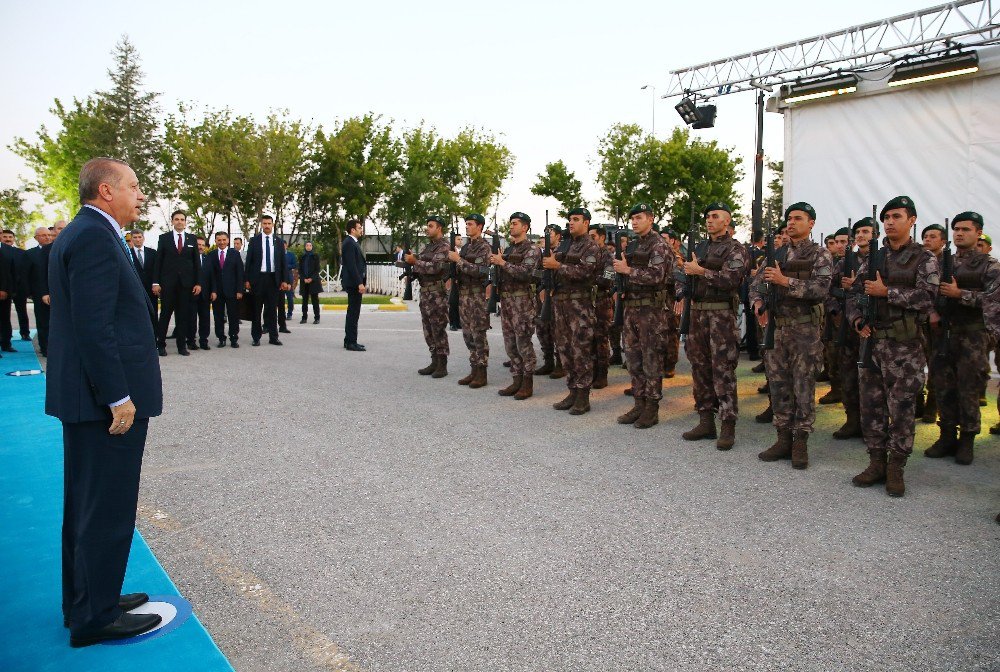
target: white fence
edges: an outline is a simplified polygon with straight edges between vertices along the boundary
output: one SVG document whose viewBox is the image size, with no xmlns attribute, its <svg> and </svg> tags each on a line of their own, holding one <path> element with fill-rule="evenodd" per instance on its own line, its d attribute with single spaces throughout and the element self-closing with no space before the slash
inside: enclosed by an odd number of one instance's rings
<svg viewBox="0 0 1000 672">
<path fill-rule="evenodd" d="M 402 297 L 405 290 L 405 281 L 398 278 L 403 271 L 392 264 L 384 263 L 369 263 L 366 268 L 367 272 L 367 284 L 366 288 L 369 293 L 391 296 Z M 339 270 L 335 277 L 331 273 L 328 265 L 320 273 L 325 292 L 337 292 L 342 291 Z M 415 301 L 419 300 L 419 283 L 412 283 L 413 298 Z"/>
</svg>

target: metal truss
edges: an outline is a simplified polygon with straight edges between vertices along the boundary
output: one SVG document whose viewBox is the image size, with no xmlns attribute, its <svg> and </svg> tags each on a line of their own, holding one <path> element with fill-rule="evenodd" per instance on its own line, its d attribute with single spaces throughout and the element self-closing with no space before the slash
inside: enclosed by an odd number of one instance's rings
<svg viewBox="0 0 1000 672">
<path fill-rule="evenodd" d="M 662 98 L 699 93 L 704 96 L 719 96 L 748 90 L 759 84 L 767 86 L 785 83 L 797 79 L 823 76 L 839 70 L 862 70 L 890 64 L 906 56 L 936 53 L 955 46 L 973 47 L 997 41 L 1000 37 L 1000 0 L 959 0 L 915 12 L 857 26 L 843 30 L 678 70 L 672 71 L 668 91 Z"/>
</svg>

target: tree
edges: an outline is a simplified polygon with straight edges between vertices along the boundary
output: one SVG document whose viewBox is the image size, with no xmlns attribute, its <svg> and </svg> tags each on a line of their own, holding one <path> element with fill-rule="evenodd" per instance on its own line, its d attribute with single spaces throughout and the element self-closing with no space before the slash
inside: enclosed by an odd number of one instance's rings
<svg viewBox="0 0 1000 672">
<path fill-rule="evenodd" d="M 673 227 L 681 233 L 686 233 L 690 225 L 693 202 L 696 219 L 704 206 L 713 201 L 724 201 L 730 204 L 734 212 L 734 220 L 739 219 L 738 200 L 735 185 L 742 177 L 741 158 L 734 155 L 732 150 L 719 147 L 716 141 L 706 142 L 697 139 L 691 140 L 689 129 L 675 129 L 674 134 L 682 144 L 675 190 L 668 215 Z"/>
<path fill-rule="evenodd" d="M 577 207 L 587 207 L 587 203 L 582 197 L 582 182 L 570 171 L 562 160 L 546 164 L 544 172 L 537 175 L 537 181 L 531 188 L 531 193 L 535 195 L 554 198 L 559 204 L 561 208 L 557 212 L 558 217 L 565 219 L 568 215 L 568 211 Z"/>
<path fill-rule="evenodd" d="M 486 215 L 492 202 L 496 201 L 503 183 L 509 176 L 513 166 L 513 157 L 507 147 L 499 143 L 493 135 L 466 128 L 447 144 L 448 149 L 457 159 L 459 180 L 457 187 L 460 208 L 466 211 L 480 213 Z"/>
<path fill-rule="evenodd" d="M 617 223 L 622 222 L 631 208 L 638 201 L 638 194 L 644 182 L 644 177 L 642 173 L 643 131 L 638 124 L 615 124 L 604 137 L 599 140 L 598 149 L 600 163 L 597 175 L 597 181 L 604 194 L 599 203 L 599 208 Z"/>
<path fill-rule="evenodd" d="M 766 169 L 772 173 L 771 180 L 767 183 L 768 195 L 764 198 L 762 206 L 763 214 L 763 226 L 764 230 L 780 225 L 783 221 L 783 161 L 776 161 L 766 160 Z"/>
<path fill-rule="evenodd" d="M 72 212 L 79 205 L 78 190 L 79 172 L 86 160 L 99 156 L 107 156 L 127 161 L 133 167 L 147 195 L 155 196 L 161 192 L 160 176 L 161 170 L 162 141 L 158 134 L 159 123 L 156 99 L 159 94 L 141 91 L 143 77 L 137 52 L 124 36 L 113 52 L 115 67 L 109 71 L 113 86 L 109 91 L 99 92 L 82 100 L 74 99 L 70 106 L 57 99 L 50 111 L 60 122 L 60 130 L 53 136 L 43 124 L 37 133 L 37 141 L 33 144 L 22 138 L 16 138 L 10 149 L 25 160 L 35 173 L 35 179 L 28 182 L 28 188 L 41 194 L 46 201 L 56 205 L 63 215 Z"/>
<path fill-rule="evenodd" d="M 23 245 L 31 235 L 31 224 L 45 219 L 39 211 L 28 212 L 25 208 L 21 190 L 11 188 L 0 190 L 0 222 L 3 228 L 7 228 L 13 231 L 18 245 Z"/>
</svg>

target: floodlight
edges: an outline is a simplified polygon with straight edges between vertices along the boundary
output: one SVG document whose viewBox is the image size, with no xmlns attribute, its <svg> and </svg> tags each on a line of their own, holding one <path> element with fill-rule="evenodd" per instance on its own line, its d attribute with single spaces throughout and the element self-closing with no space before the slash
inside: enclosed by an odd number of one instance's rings
<svg viewBox="0 0 1000 672">
<path fill-rule="evenodd" d="M 685 97 L 674 107 L 685 123 L 695 129 L 713 128 L 717 111 L 715 105 L 709 105 L 697 106 L 692 99 Z"/>
<path fill-rule="evenodd" d="M 715 122 L 717 110 L 716 105 L 706 105 L 704 106 L 700 106 L 696 109 L 700 120 L 691 125 L 693 129 L 698 129 L 713 128 Z"/>
<path fill-rule="evenodd" d="M 978 52 L 971 53 L 948 55 L 943 57 L 908 63 L 897 66 L 893 75 L 887 85 L 894 87 L 978 72 Z"/>
<path fill-rule="evenodd" d="M 782 87 L 782 99 L 784 103 L 789 104 L 813 100 L 856 92 L 859 79 L 854 74 L 849 74 L 801 83 Z"/>
</svg>

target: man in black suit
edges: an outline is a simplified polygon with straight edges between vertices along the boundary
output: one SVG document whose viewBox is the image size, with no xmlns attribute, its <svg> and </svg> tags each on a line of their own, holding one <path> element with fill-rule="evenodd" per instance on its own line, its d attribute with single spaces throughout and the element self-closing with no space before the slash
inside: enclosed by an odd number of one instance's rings
<svg viewBox="0 0 1000 672">
<path fill-rule="evenodd" d="M 76 647 L 135 636 L 153 628 L 161 622 L 160 615 L 125 613 L 149 599 L 144 593 L 121 595 L 135 524 L 141 465 L 149 419 L 162 413 L 162 384 L 150 314 L 153 308 L 129 254 L 121 229 L 139 219 L 144 197 L 134 172 L 124 162 L 100 157 L 87 162 L 80 171 L 79 192 L 83 207 L 53 245 L 50 255 L 51 339 L 46 380 L 46 413 L 62 421 L 64 442 L 64 515 L 62 535 L 63 604 L 64 622 L 70 629 L 70 645 Z"/>
<path fill-rule="evenodd" d="M 216 250 L 209 254 L 203 269 L 203 293 L 207 292 L 213 307 L 215 324 L 215 332 L 218 339 L 218 347 L 225 347 L 226 343 L 225 327 L 227 318 L 229 322 L 229 337 L 232 348 L 237 348 L 240 323 L 239 301 L 243 298 L 243 291 L 245 279 L 243 261 L 238 251 L 229 248 L 229 237 L 226 232 L 220 231 L 215 234 Z"/>
<path fill-rule="evenodd" d="M 154 332 L 157 327 L 157 314 L 159 300 L 152 290 L 154 272 L 155 268 L 156 250 L 144 245 L 144 233 L 139 230 L 133 230 L 130 235 L 130 253 L 153 305 L 154 309 Z"/>
<path fill-rule="evenodd" d="M 25 275 L 29 294 L 32 299 L 39 349 L 42 356 L 47 356 L 50 308 L 50 300 L 47 277 L 49 255 L 53 236 L 48 227 L 37 227 L 34 237 L 39 246 L 30 249 L 25 252 Z"/>
<path fill-rule="evenodd" d="M 17 246 L 14 232 L 5 228 L 0 234 L 0 264 L 6 264 L 11 280 L 7 298 L 0 301 L 0 349 L 4 352 L 17 352 L 12 346 L 13 329 L 11 318 L 11 311 L 12 305 L 15 310 L 17 317 L 21 340 L 30 340 L 30 335 L 26 304 L 27 292 L 24 263 L 24 250 Z"/>
<path fill-rule="evenodd" d="M 261 312 L 263 308 L 263 325 L 268 331 L 270 345 L 283 345 L 278 337 L 277 314 L 279 292 L 287 291 L 289 284 L 283 281 L 286 276 L 286 266 L 285 247 L 283 241 L 274 234 L 274 219 L 266 214 L 260 217 L 261 232 L 249 241 L 245 266 L 245 289 L 250 292 L 253 302 L 253 311 L 251 333 L 253 346 L 258 346 L 262 333 Z"/>
<path fill-rule="evenodd" d="M 343 241 L 342 252 L 341 284 L 348 296 L 348 306 L 346 316 L 344 348 L 350 351 L 365 351 L 365 346 L 357 343 L 358 325 L 362 296 L 366 290 L 366 264 L 364 255 L 358 242 L 363 233 L 363 225 L 357 220 L 352 219 L 347 222 L 347 235 Z"/>
<path fill-rule="evenodd" d="M 211 350 L 208 341 L 211 331 L 211 303 L 208 292 L 205 288 L 204 278 L 207 264 L 207 245 L 206 238 L 202 236 L 196 236 L 198 254 L 197 258 L 198 268 L 198 281 L 203 290 L 199 295 L 192 297 L 190 319 L 187 337 L 187 345 L 190 350 Z"/>
<path fill-rule="evenodd" d="M 154 269 L 152 290 L 160 299 L 162 303 L 158 324 L 157 341 L 159 356 L 166 356 L 166 340 L 170 317 L 174 315 L 176 340 L 179 354 L 186 356 L 190 354 L 185 344 L 189 328 L 191 297 L 200 295 L 198 252 L 196 239 L 192 234 L 186 233 L 186 213 L 176 209 L 171 216 L 172 230 L 163 234 L 159 237 Z"/>
</svg>

